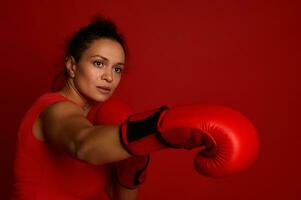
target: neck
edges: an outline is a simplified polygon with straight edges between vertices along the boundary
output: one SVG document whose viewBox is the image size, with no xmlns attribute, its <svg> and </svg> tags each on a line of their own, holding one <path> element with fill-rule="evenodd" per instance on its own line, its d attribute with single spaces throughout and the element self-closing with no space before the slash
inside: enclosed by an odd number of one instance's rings
<svg viewBox="0 0 301 200">
<path fill-rule="evenodd" d="M 74 85 L 73 81 L 71 80 L 67 80 L 67 82 L 65 86 L 59 91 L 62 95 L 74 102 L 78 104 L 84 111 L 88 111 L 92 105 L 94 103 L 90 100 L 89 100 L 81 94 L 78 90 Z"/>
</svg>

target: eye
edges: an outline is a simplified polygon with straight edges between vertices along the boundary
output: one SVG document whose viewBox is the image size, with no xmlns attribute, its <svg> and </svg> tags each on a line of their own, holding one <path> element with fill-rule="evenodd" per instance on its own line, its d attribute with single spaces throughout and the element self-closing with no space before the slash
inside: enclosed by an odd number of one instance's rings
<svg viewBox="0 0 301 200">
<path fill-rule="evenodd" d="M 93 61 L 93 65 L 97 67 L 102 67 L 104 64 L 104 62 L 100 60 L 95 60 L 97 61 Z"/>
<path fill-rule="evenodd" d="M 114 67 L 114 71 L 117 73 L 122 73 L 123 69 L 122 67 Z"/>
</svg>

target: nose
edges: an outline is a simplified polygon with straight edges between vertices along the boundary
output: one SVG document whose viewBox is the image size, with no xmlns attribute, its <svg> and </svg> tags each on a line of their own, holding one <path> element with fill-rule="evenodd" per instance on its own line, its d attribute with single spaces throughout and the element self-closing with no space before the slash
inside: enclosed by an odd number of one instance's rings
<svg viewBox="0 0 301 200">
<path fill-rule="evenodd" d="M 106 67 L 106 69 L 104 69 L 104 72 L 101 77 L 102 77 L 102 79 L 107 81 L 108 82 L 112 82 L 113 80 L 113 76 L 112 71 L 110 67 Z"/>
</svg>

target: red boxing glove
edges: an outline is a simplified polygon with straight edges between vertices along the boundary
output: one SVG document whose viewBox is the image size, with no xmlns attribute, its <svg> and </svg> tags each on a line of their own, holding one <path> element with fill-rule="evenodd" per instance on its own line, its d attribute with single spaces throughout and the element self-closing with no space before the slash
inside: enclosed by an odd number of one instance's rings
<svg viewBox="0 0 301 200">
<path fill-rule="evenodd" d="M 126 188 L 130 189 L 134 189 L 145 181 L 146 175 L 146 170 L 150 159 L 150 155 L 140 155 L 138 156 L 134 156 L 124 160 L 114 163 L 114 167 L 116 168 L 117 174 L 117 178 L 120 185 Z M 90 110 L 87 117 L 94 125 L 119 125 L 129 117 L 132 113 L 132 109 L 128 106 L 120 101 L 114 100 L 109 100 L 104 103 L 97 106 Z"/>
<path fill-rule="evenodd" d="M 143 184 L 146 178 L 147 167 L 148 167 L 150 159 L 150 155 L 148 154 L 149 155 L 134 156 L 124 160 L 115 163 L 115 166 L 117 170 L 117 175 L 119 184 L 124 187 L 128 189 L 134 189 L 138 187 L 139 185 Z"/>
<path fill-rule="evenodd" d="M 213 177 L 223 177 L 235 173 L 244 169 L 250 165 L 256 158 L 259 148 L 258 136 L 254 127 L 248 119 L 238 112 L 232 109 L 221 106 L 207 105 L 209 106 L 193 105 L 188 106 L 182 106 L 169 109 L 165 107 L 147 112 L 133 115 L 129 117 L 127 121 L 122 124 L 120 132 L 123 146 L 130 153 L 134 155 L 142 155 L 168 147 L 190 149 L 199 147 L 201 149 L 194 160 L 194 164 L 195 168 L 199 173 Z"/>
</svg>

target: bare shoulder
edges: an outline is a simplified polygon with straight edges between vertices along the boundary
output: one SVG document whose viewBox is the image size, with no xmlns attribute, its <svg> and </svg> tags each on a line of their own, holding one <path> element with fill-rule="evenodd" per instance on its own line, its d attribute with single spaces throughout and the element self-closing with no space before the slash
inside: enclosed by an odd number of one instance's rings
<svg viewBox="0 0 301 200">
<path fill-rule="evenodd" d="M 84 113 L 82 109 L 78 106 L 71 102 L 65 101 L 61 102 L 55 103 L 49 106 L 41 113 L 41 117 L 44 118 L 57 118 L 57 119 L 72 115 L 80 115 L 84 116 Z"/>
<path fill-rule="evenodd" d="M 62 146 L 69 146 L 70 142 L 74 141 L 79 135 L 82 129 L 92 126 L 90 122 L 86 118 L 84 112 L 82 108 L 76 105 L 71 102 L 58 102 L 47 107 L 41 114 L 39 119 L 40 119 L 41 126 L 42 138 L 48 142 Z"/>
</svg>

